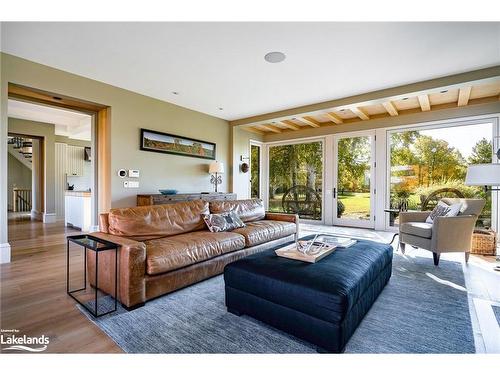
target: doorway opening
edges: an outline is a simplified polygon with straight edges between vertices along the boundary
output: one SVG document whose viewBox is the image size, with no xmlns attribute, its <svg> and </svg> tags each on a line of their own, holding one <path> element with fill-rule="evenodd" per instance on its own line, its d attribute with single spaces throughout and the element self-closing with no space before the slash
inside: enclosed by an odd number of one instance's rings
<svg viewBox="0 0 500 375">
<path fill-rule="evenodd" d="M 8 99 L 8 126 L 9 134 L 8 161 L 9 219 L 37 220 L 46 223 L 62 222 L 67 226 L 71 226 L 86 232 L 91 229 L 92 206 L 94 186 L 94 164 L 91 157 L 94 138 L 92 128 L 92 116 L 84 113 L 27 102 Z"/>
<path fill-rule="evenodd" d="M 109 107 L 9 83 L 8 115 L 9 151 L 8 181 L 9 239 L 19 238 L 19 228 L 10 228 L 21 220 L 36 222 L 37 231 L 46 225 L 73 227 L 84 232 L 97 230 L 98 214 L 110 209 L 110 154 L 109 150 L 110 132 Z M 26 229 L 21 233 L 29 234 Z"/>
</svg>

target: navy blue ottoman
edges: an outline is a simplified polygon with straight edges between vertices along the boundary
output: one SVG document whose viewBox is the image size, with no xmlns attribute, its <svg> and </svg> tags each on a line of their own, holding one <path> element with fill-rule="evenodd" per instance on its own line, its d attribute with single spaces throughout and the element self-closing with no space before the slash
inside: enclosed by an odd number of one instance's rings
<svg viewBox="0 0 500 375">
<path fill-rule="evenodd" d="M 387 283 L 391 276 L 393 251 L 391 245 L 362 240 L 347 249 L 338 249 L 333 253 L 314 264 L 278 257 L 272 249 L 243 258 L 226 266 L 224 272 L 226 304 L 228 311 L 237 315 L 245 314 L 316 345 L 321 352 L 341 352 L 359 324 Z"/>
</svg>

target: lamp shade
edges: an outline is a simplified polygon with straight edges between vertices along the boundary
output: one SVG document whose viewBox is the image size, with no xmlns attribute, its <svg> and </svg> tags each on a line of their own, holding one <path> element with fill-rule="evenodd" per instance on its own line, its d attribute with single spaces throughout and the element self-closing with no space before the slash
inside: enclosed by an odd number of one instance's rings
<svg viewBox="0 0 500 375">
<path fill-rule="evenodd" d="M 465 185 L 478 186 L 500 186 L 500 164 L 474 164 L 468 166 L 467 171 L 465 182 Z"/>
<path fill-rule="evenodd" d="M 209 173 L 224 173 L 224 166 L 222 162 L 216 161 L 212 161 L 209 167 Z"/>
</svg>

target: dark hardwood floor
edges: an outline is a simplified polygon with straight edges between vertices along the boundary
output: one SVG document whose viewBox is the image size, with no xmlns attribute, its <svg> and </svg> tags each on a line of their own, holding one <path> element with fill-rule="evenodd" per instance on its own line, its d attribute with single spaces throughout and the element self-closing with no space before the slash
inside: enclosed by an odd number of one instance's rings
<svg viewBox="0 0 500 375">
<path fill-rule="evenodd" d="M 12 263 L 0 265 L 0 316 L 0 328 L 5 329 L 18 329 L 19 335 L 38 336 L 44 334 L 51 339 L 46 352 L 55 353 L 118 353 L 123 351 L 112 340 L 92 323 L 76 308 L 75 303 L 66 293 L 66 243 L 65 239 L 67 235 L 81 233 L 76 230 L 64 227 L 64 223 L 44 224 L 38 221 L 33 221 L 26 217 L 19 216 L 9 219 L 9 242 L 12 248 Z"/>
</svg>

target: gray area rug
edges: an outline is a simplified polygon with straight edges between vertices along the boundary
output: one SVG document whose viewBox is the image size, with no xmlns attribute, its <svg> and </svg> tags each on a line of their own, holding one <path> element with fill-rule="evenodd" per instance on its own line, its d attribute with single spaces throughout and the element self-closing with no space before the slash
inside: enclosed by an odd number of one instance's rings
<svg viewBox="0 0 500 375">
<path fill-rule="evenodd" d="M 461 264 L 442 260 L 439 267 L 434 267 L 429 252 L 413 251 L 408 257 L 395 253 L 391 279 L 346 346 L 345 353 L 473 353 L 475 349 L 464 279 Z M 246 316 L 238 317 L 226 312 L 224 301 L 224 282 L 221 275 L 146 303 L 144 307 L 128 312 L 120 306 L 118 311 L 95 320 L 81 308 L 82 312 L 116 342 L 125 352 L 132 353 L 315 353 L 315 347 L 305 342 Z"/>
</svg>

